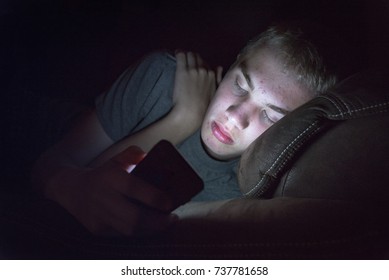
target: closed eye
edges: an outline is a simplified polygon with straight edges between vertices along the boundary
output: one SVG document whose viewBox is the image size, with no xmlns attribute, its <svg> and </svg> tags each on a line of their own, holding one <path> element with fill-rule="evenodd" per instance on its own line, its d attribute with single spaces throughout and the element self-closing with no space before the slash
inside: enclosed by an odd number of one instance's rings
<svg viewBox="0 0 389 280">
<path fill-rule="evenodd" d="M 283 108 L 282 108 L 269 103 L 265 105 L 268 107 L 269 107 L 269 108 L 277 113 L 278 113 L 284 116 L 290 113 L 291 112 Z"/>
<path fill-rule="evenodd" d="M 243 88 L 239 83 L 238 78 L 236 78 L 234 82 L 234 93 L 238 96 L 243 96 L 247 94 L 249 92 Z"/>
<path fill-rule="evenodd" d="M 276 120 L 275 120 L 269 117 L 269 116 L 266 111 L 267 110 L 263 110 L 262 112 L 262 116 L 265 122 L 269 124 L 270 125 L 272 125 L 276 123 L 278 121 Z"/>
</svg>

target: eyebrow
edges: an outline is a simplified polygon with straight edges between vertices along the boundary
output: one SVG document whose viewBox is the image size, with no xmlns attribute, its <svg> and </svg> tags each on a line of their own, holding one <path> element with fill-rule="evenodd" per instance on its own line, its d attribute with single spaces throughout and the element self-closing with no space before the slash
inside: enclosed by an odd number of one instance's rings
<svg viewBox="0 0 389 280">
<path fill-rule="evenodd" d="M 243 60 L 239 66 L 246 81 L 251 90 L 254 90 L 254 87 L 250 76 L 247 72 L 247 66 L 245 62 Z M 269 104 L 269 103 L 265 105 L 279 114 L 286 115 L 291 112 L 290 111 L 283 108 L 277 106 L 273 104 Z"/>
</svg>

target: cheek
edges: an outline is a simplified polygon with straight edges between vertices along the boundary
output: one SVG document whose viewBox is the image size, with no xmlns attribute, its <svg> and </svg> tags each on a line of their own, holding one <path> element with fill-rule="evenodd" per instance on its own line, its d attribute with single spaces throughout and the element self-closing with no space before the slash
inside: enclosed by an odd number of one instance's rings
<svg viewBox="0 0 389 280">
<path fill-rule="evenodd" d="M 228 88 L 219 87 L 219 88 L 215 94 L 215 95 L 210 104 L 208 110 L 208 115 L 213 115 L 211 116 L 219 115 L 224 112 L 233 104 L 234 100 L 233 95 Z"/>
<path fill-rule="evenodd" d="M 266 131 L 268 127 L 265 127 L 257 123 L 252 124 L 249 130 L 246 131 L 244 138 L 242 142 L 244 143 L 246 149 L 253 141 L 254 141 Z"/>
</svg>

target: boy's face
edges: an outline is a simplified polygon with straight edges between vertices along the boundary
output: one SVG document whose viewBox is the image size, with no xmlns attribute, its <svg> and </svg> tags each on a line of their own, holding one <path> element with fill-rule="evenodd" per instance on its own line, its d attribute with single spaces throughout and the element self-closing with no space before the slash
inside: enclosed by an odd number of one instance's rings
<svg viewBox="0 0 389 280">
<path fill-rule="evenodd" d="M 229 160 L 240 156 L 249 145 L 268 128 L 280 119 L 286 114 L 309 100 L 313 97 L 313 93 L 296 81 L 292 73 L 285 70 L 276 59 L 272 51 L 268 49 L 262 49 L 244 57 L 228 71 L 219 86 L 205 116 L 201 129 L 201 137 L 207 151 L 212 157 L 221 160 Z"/>
</svg>

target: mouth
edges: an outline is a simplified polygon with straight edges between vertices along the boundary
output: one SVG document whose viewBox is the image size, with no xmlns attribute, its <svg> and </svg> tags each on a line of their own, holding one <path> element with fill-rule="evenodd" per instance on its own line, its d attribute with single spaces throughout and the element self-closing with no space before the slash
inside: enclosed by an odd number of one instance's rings
<svg viewBox="0 0 389 280">
<path fill-rule="evenodd" d="M 220 125 L 214 121 L 211 124 L 211 129 L 213 134 L 221 143 L 229 145 L 232 145 L 234 142 L 229 133 Z"/>
</svg>

